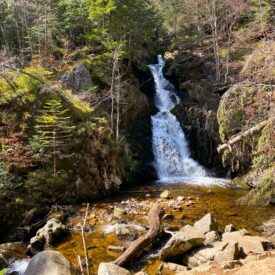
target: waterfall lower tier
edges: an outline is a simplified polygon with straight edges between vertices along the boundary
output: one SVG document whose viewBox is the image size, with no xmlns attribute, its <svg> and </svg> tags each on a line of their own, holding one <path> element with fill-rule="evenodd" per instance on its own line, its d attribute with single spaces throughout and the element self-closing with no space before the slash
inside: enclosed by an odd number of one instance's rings
<svg viewBox="0 0 275 275">
<path fill-rule="evenodd" d="M 152 117 L 153 139 L 153 151 L 155 158 L 155 167 L 159 176 L 160 180 L 178 177 L 203 176 L 207 176 L 205 170 L 189 157 L 189 153 L 184 133 L 182 130 L 180 125 L 175 116 L 168 111 L 158 113 Z"/>
</svg>

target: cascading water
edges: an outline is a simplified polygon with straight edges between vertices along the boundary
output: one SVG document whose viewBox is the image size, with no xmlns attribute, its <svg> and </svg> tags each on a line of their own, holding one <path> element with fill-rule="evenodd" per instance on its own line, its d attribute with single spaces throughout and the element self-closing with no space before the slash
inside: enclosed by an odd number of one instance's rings
<svg viewBox="0 0 275 275">
<path fill-rule="evenodd" d="M 189 153 L 188 146 L 184 133 L 179 123 L 174 115 L 170 111 L 181 101 L 177 95 L 174 87 L 168 80 L 164 78 L 163 71 L 165 63 L 162 56 L 158 55 L 158 64 L 150 65 L 149 66 L 155 81 L 156 90 L 154 102 L 159 111 L 158 113 L 151 118 L 152 124 L 152 137 L 153 151 L 155 159 L 155 168 L 159 178 L 159 182 L 190 182 L 203 184 L 209 181 L 207 177 L 207 173 L 204 168 L 191 158 Z"/>
</svg>

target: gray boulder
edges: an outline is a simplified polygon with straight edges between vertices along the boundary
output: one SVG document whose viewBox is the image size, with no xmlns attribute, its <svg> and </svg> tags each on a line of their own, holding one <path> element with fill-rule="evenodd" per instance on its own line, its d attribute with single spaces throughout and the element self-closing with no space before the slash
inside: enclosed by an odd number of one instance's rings
<svg viewBox="0 0 275 275">
<path fill-rule="evenodd" d="M 159 255 L 161 260 L 167 260 L 180 257 L 188 251 L 197 247 L 201 246 L 205 240 L 205 236 L 198 230 L 190 225 L 185 225 L 182 229 L 172 236 L 165 246 L 164 246 Z"/>
<path fill-rule="evenodd" d="M 60 253 L 55 251 L 44 251 L 37 254 L 31 259 L 29 263 L 26 272 L 23 274 L 25 275 L 71 275 L 70 264 L 68 260 Z"/>
<path fill-rule="evenodd" d="M 47 222 L 45 226 L 37 231 L 36 236 L 31 239 L 30 242 L 30 248 L 32 253 L 35 254 L 41 251 L 50 246 L 55 245 L 58 243 L 68 235 L 68 231 L 64 225 L 58 220 L 54 218 L 52 218 Z"/>
<path fill-rule="evenodd" d="M 83 90 L 88 89 L 92 84 L 91 76 L 90 72 L 86 66 L 82 63 L 79 65 L 70 72 L 64 74 L 61 78 L 62 83 L 62 87 L 66 89 Z"/>
<path fill-rule="evenodd" d="M 194 227 L 200 231 L 204 234 L 211 231 L 218 231 L 218 226 L 215 220 L 210 213 L 208 213 L 198 221 L 194 223 Z"/>
<path fill-rule="evenodd" d="M 131 273 L 127 270 L 112 263 L 102 263 L 99 265 L 98 274 L 99 275 L 131 275 Z"/>
</svg>

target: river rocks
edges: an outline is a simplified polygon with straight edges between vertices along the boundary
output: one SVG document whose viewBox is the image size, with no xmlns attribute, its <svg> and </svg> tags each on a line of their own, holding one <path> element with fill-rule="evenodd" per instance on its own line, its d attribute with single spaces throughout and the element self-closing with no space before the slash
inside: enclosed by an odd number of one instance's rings
<svg viewBox="0 0 275 275">
<path fill-rule="evenodd" d="M 176 258 L 181 256 L 188 251 L 192 249 L 202 245 L 205 240 L 204 236 L 200 231 L 193 227 L 189 225 L 185 225 L 182 229 L 172 236 L 165 246 L 164 247 L 160 252 L 159 257 L 160 255 L 160 259 L 164 260 Z"/>
<path fill-rule="evenodd" d="M 208 213 L 202 218 L 198 221 L 194 223 L 194 227 L 204 234 L 211 231 L 216 231 L 218 230 L 218 226 L 215 220 L 210 213 Z"/>
<path fill-rule="evenodd" d="M 205 245 L 214 243 L 215 242 L 220 240 L 220 236 L 218 232 L 214 231 L 209 231 L 211 232 L 207 232 L 205 235 L 205 239 L 206 238 L 204 243 Z"/>
<path fill-rule="evenodd" d="M 236 269 L 237 270 L 232 271 L 232 274 L 236 275 L 240 274 L 243 275 L 261 275 L 274 274 L 275 268 L 275 254 L 272 255 L 267 257 L 263 259 L 256 260 L 250 261 L 245 264 L 241 267 Z"/>
<path fill-rule="evenodd" d="M 99 275 L 131 275 L 131 273 L 127 270 L 112 263 L 102 263 L 99 265 L 98 274 Z"/>
<path fill-rule="evenodd" d="M 113 218 L 116 220 L 122 221 L 123 219 L 123 215 L 125 214 L 125 210 L 123 208 L 115 207 L 113 213 Z"/>
<path fill-rule="evenodd" d="M 225 232 L 231 232 L 236 231 L 235 227 L 231 224 L 227 225 L 226 224 L 224 231 Z"/>
<path fill-rule="evenodd" d="M 164 263 L 160 265 L 157 272 L 157 275 L 168 275 L 172 274 L 175 275 L 179 275 L 183 272 L 187 271 L 187 268 L 184 266 L 172 263 Z"/>
<path fill-rule="evenodd" d="M 263 225 L 261 227 L 262 231 L 262 235 L 270 240 L 273 244 L 275 247 L 275 218 L 274 218 L 272 219 L 271 219 L 263 223 Z"/>
<path fill-rule="evenodd" d="M 239 251 L 237 242 L 217 242 L 207 246 L 197 249 L 188 254 L 184 256 L 183 261 L 188 267 L 193 268 L 205 263 L 209 261 L 211 261 L 215 260 L 219 262 L 236 260 L 238 257 Z"/>
<path fill-rule="evenodd" d="M 171 192 L 167 190 L 163 191 L 160 195 L 160 198 L 163 199 L 168 199 L 172 198 Z"/>
<path fill-rule="evenodd" d="M 270 241 L 264 238 L 256 236 L 249 236 L 243 235 L 243 232 L 237 231 L 235 232 L 227 232 L 223 234 L 222 239 L 224 241 L 237 241 L 239 244 L 239 246 L 244 254 L 247 255 L 251 253 L 262 254 L 266 250 L 273 246 L 272 245 Z"/>
<path fill-rule="evenodd" d="M 49 220 L 46 225 L 42 228 L 38 230 L 35 237 L 32 238 L 30 242 L 30 248 L 32 253 L 34 254 L 40 251 L 41 251 L 47 247 L 57 244 L 58 242 L 68 235 L 68 232 L 66 228 L 61 222 L 54 218 L 50 220 Z"/>
<path fill-rule="evenodd" d="M 31 259 L 29 263 L 26 271 L 24 275 L 71 275 L 70 267 L 70 263 L 69 262 L 61 253 L 54 251 L 44 251 L 37 254 Z"/>
</svg>

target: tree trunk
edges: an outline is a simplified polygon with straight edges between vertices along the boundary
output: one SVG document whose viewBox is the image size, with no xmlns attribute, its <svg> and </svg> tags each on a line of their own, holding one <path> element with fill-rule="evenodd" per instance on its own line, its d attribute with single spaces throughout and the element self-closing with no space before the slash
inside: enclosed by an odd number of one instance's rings
<svg viewBox="0 0 275 275">
<path fill-rule="evenodd" d="M 271 121 L 269 120 L 273 121 L 275 118 L 275 117 L 273 117 L 268 120 L 266 120 L 249 129 L 242 133 L 229 140 L 228 142 L 222 145 L 218 146 L 217 151 L 219 152 L 217 153 L 222 153 L 225 149 L 229 149 L 231 152 L 231 146 L 233 145 L 242 139 L 243 139 L 252 134 L 258 131 L 259 131 Z"/>
<path fill-rule="evenodd" d="M 164 211 L 162 206 L 157 203 L 152 206 L 149 212 L 149 223 L 150 227 L 147 233 L 143 236 L 142 236 L 133 242 L 125 252 L 113 262 L 115 264 L 121 266 L 121 267 L 126 265 L 127 263 L 132 262 L 138 257 L 142 254 L 143 250 L 150 246 L 154 240 L 160 236 L 163 232 L 163 230 L 161 220 L 164 214 Z"/>
</svg>

